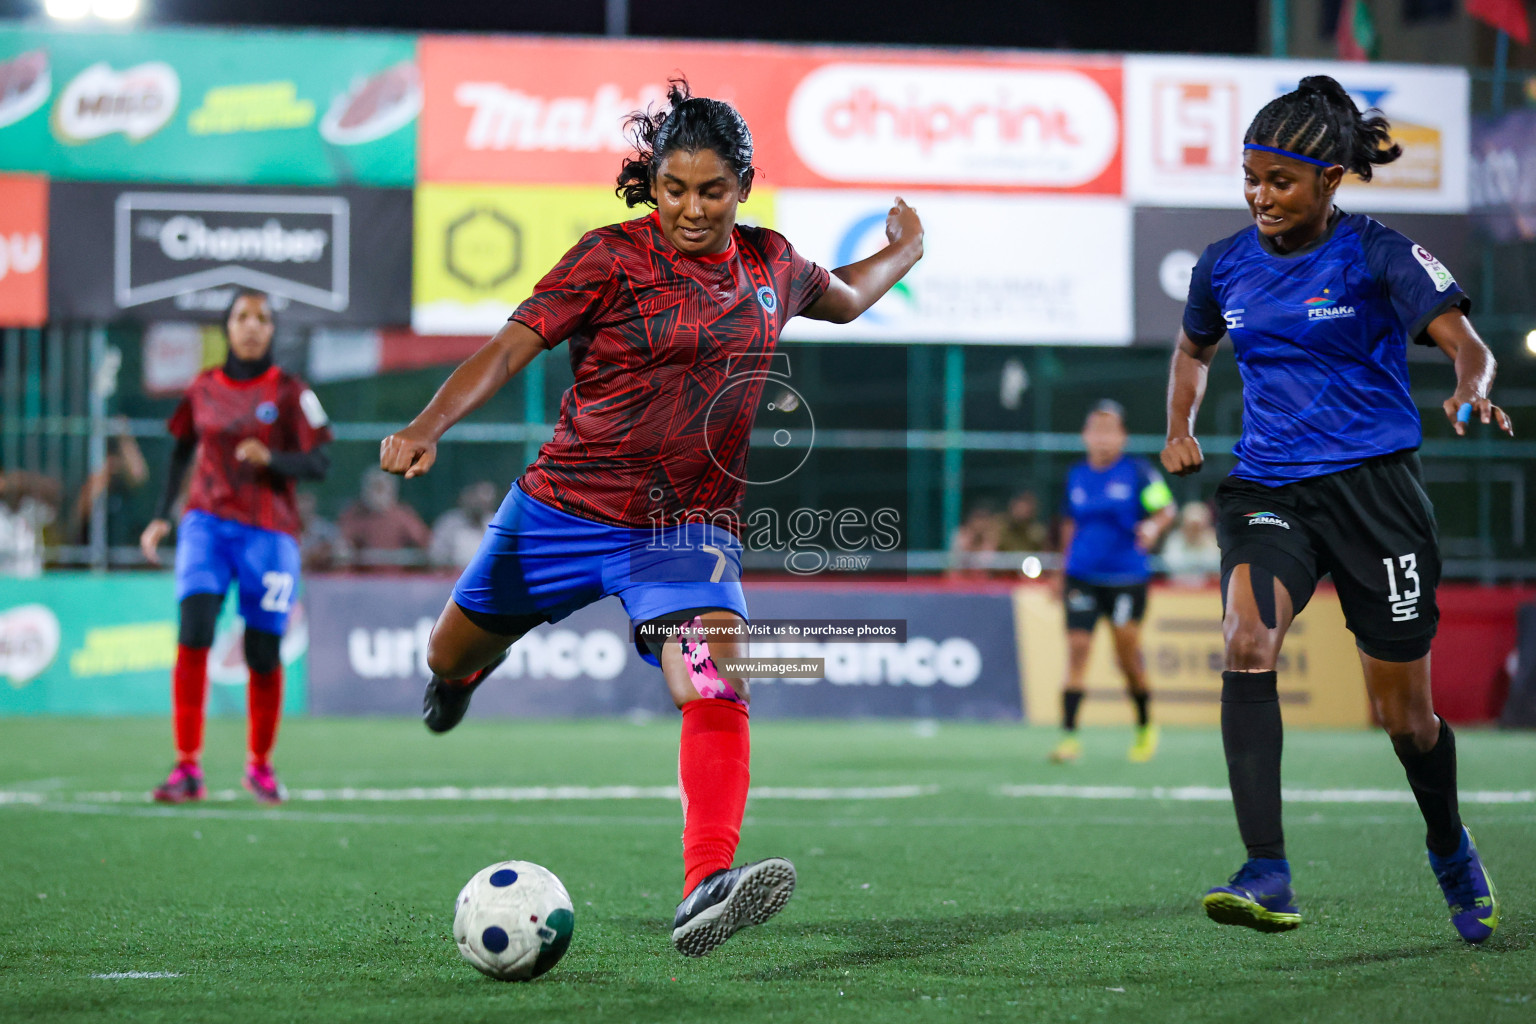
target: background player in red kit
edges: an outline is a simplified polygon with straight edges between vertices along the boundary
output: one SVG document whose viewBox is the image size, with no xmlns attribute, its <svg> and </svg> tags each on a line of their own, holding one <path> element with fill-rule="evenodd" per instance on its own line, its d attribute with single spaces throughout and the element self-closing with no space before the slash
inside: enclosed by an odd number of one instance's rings
<svg viewBox="0 0 1536 1024">
<path fill-rule="evenodd" d="M 178 803 L 204 798 L 205 790 L 200 764 L 208 657 L 219 609 L 232 580 L 237 582 L 249 679 L 249 762 L 243 783 L 261 803 L 278 803 L 285 794 L 269 763 L 280 714 L 283 677 L 279 648 L 299 579 L 299 520 L 295 500 L 295 480 L 324 478 L 330 464 L 324 446 L 331 438 L 324 411 L 305 383 L 272 364 L 273 315 L 267 295 L 242 289 L 224 319 L 230 349 L 224 366 L 203 371 L 193 382 L 167 424 L 176 444 L 155 517 L 141 535 L 141 548 L 150 562 L 158 564 L 157 546 L 171 530 L 169 516 L 189 466 L 194 472 L 178 530 L 176 576 L 180 623 L 173 687 L 176 766 L 154 793 L 156 801 Z"/>
<path fill-rule="evenodd" d="M 448 731 L 463 717 L 472 692 L 521 634 L 605 596 L 620 596 L 634 625 L 642 656 L 659 665 L 682 716 L 679 769 L 684 815 L 684 898 L 674 920 L 673 943 L 684 955 L 703 956 L 743 927 L 764 922 L 785 904 L 795 885 L 794 866 L 779 857 L 732 869 L 747 792 L 749 752 L 746 680 L 720 671 L 716 659 L 744 655 L 745 642 L 720 635 L 748 617 L 739 579 L 740 542 L 728 523 L 742 504 L 748 442 L 764 369 L 784 324 L 795 315 L 846 323 L 865 311 L 909 271 L 922 254 L 922 227 L 914 211 L 899 199 L 886 220 L 887 248 L 828 275 L 773 231 L 736 225 L 736 212 L 753 185 L 751 132 L 734 108 L 722 101 L 689 97 L 686 82 L 673 82 L 669 112 L 633 115 L 629 122 L 637 152 L 620 171 L 619 190 L 629 204 L 657 207 L 651 215 L 590 232 L 547 274 L 494 339 L 456 370 L 416 420 L 382 442 L 381 467 L 412 478 L 432 468 L 438 439 L 544 350 L 568 340 L 576 383 L 564 397 L 555 436 L 508 494 L 438 621 L 429 645 L 425 721 L 433 731 Z"/>
</svg>

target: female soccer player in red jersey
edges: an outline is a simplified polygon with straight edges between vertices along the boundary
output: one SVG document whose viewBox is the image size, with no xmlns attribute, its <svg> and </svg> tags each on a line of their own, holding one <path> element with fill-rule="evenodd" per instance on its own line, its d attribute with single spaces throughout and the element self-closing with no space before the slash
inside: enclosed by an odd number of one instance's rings
<svg viewBox="0 0 1536 1024">
<path fill-rule="evenodd" d="M 237 583 L 244 630 L 244 652 L 249 671 L 249 761 L 243 782 L 260 803 L 280 803 L 286 796 L 269 763 L 280 714 L 283 676 L 279 648 L 299 579 L 298 516 L 295 500 L 295 480 L 324 478 L 330 464 L 324 448 L 331 436 L 324 411 L 305 383 L 272 364 L 273 315 L 267 295 L 242 289 L 224 319 L 230 349 L 224 366 L 206 370 L 194 380 L 167 424 L 176 444 L 155 518 L 141 534 L 141 549 L 150 563 L 159 564 L 157 547 L 171 530 L 169 516 L 189 466 L 194 472 L 177 538 L 176 581 L 180 613 L 179 641 L 173 677 L 174 729 L 178 763 L 153 794 L 156 801 L 174 803 L 203 799 L 205 790 L 200 764 L 208 657 L 221 604 L 232 580 Z"/>
<path fill-rule="evenodd" d="M 784 324 L 794 315 L 845 323 L 860 315 L 907 273 L 922 255 L 922 228 L 916 213 L 898 198 L 886 221 L 887 248 L 830 274 L 802 257 L 776 232 L 736 224 L 737 207 L 750 196 L 754 176 L 751 131 L 729 103 L 689 95 L 686 82 L 673 82 L 669 111 L 630 117 L 636 154 L 621 170 L 618 190 L 630 206 L 656 207 L 645 217 L 590 232 L 549 272 L 496 336 L 454 372 L 418 418 L 382 442 L 381 466 L 410 478 L 430 470 L 440 436 L 544 351 L 568 339 L 576 383 L 565 395 L 554 438 L 512 488 L 432 632 L 424 718 L 430 730 L 445 732 L 463 718 L 472 690 L 493 670 L 519 635 L 609 594 L 623 600 L 644 658 L 659 665 L 682 718 L 679 770 L 684 816 L 684 898 L 674 919 L 673 943 L 684 955 L 703 956 L 743 927 L 764 922 L 782 907 L 795 886 L 794 867 L 778 857 L 732 869 L 748 787 L 748 681 L 721 669 L 721 660 L 746 653 L 739 633 L 748 615 L 739 580 L 740 542 L 729 524 L 742 503 L 748 440 L 766 365 Z"/>
</svg>

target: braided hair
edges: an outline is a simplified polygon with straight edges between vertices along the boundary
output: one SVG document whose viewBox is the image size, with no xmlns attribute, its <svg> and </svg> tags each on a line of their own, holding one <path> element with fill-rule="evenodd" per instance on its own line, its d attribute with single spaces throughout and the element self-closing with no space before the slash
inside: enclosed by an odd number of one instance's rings
<svg viewBox="0 0 1536 1024">
<path fill-rule="evenodd" d="M 1378 112 L 1370 117 L 1362 114 L 1344 88 L 1330 76 L 1317 75 L 1302 78 L 1297 89 L 1273 100 L 1260 110 L 1244 135 L 1244 143 L 1269 146 L 1343 167 L 1365 181 L 1371 180 L 1373 165 L 1390 163 L 1401 155 L 1402 147 L 1390 140 L 1390 123 Z"/>
<path fill-rule="evenodd" d="M 616 192 L 631 207 L 656 204 L 650 191 L 656 169 L 667 155 L 675 151 L 694 152 L 711 149 L 730 169 L 743 185 L 752 169 L 753 143 L 751 132 L 745 121 L 732 105 L 720 100 L 692 96 L 686 78 L 669 78 L 668 109 L 637 111 L 625 118 L 625 132 L 636 152 L 624 162 L 618 177 Z"/>
</svg>

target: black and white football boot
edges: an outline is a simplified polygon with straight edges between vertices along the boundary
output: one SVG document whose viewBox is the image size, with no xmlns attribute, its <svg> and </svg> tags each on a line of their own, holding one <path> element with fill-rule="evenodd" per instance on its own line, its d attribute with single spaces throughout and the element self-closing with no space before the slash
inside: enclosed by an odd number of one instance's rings
<svg viewBox="0 0 1536 1024">
<path fill-rule="evenodd" d="M 718 871 L 705 878 L 677 907 L 672 936 L 674 947 L 685 956 L 700 957 L 707 955 L 741 929 L 765 923 L 785 906 L 794 891 L 796 875 L 793 863 L 781 858 L 770 858 L 742 866 Z"/>
<path fill-rule="evenodd" d="M 423 699 L 423 720 L 429 730 L 440 734 L 451 730 L 462 720 L 467 711 L 474 690 L 508 658 L 508 652 L 504 651 L 489 664 L 463 681 L 452 682 L 446 681 L 434 674 L 427 684 Z"/>
</svg>

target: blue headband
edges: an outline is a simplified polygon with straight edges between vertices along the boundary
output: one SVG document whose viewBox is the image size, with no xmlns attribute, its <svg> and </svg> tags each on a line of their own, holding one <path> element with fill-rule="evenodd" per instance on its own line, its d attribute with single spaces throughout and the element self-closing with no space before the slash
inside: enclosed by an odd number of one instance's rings
<svg viewBox="0 0 1536 1024">
<path fill-rule="evenodd" d="M 1322 160 L 1286 150 L 1252 143 L 1245 143 L 1244 150 L 1256 150 L 1279 155 L 1323 168 L 1335 166 L 1336 162 Z"/>
</svg>

